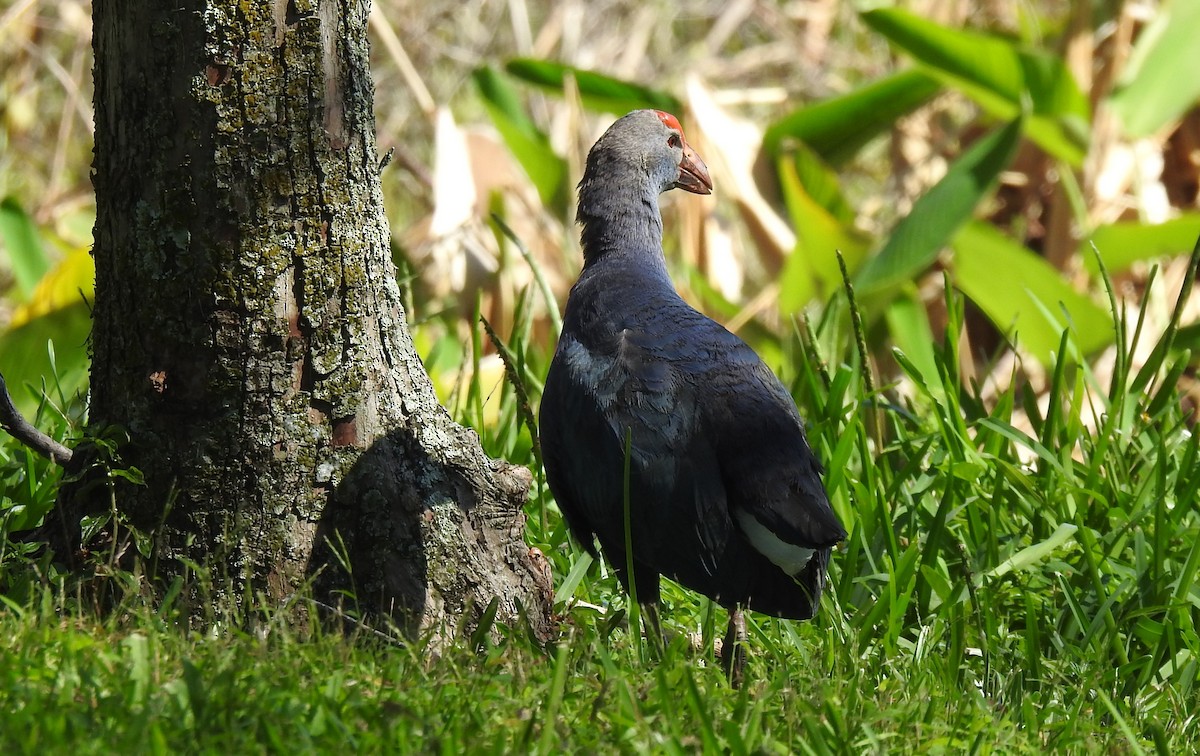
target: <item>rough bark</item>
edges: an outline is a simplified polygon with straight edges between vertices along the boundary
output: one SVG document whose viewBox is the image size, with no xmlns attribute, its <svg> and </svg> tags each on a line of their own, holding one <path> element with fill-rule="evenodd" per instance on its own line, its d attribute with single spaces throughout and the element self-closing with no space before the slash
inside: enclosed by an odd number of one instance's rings
<svg viewBox="0 0 1200 756">
<path fill-rule="evenodd" d="M 530 481 L 528 470 L 487 459 L 473 433 L 455 425 L 440 406 L 409 337 L 394 272 L 380 189 L 366 39 L 368 2 L 275 2 L 103 0 L 94 4 L 96 78 L 96 290 L 90 423 L 122 425 L 130 434 L 122 459 L 145 473 L 146 486 L 123 488 L 117 502 L 128 523 L 154 529 L 157 562 L 169 576 L 183 557 L 227 571 L 231 587 L 282 601 L 318 572 L 320 587 L 353 589 L 361 608 L 385 610 L 409 626 L 459 622 L 462 611 L 479 612 L 498 595 L 500 618 L 515 618 L 521 603 L 536 631 L 546 630 L 549 584 L 544 568 L 522 541 L 522 510 Z M 326 542 L 344 543 L 353 575 L 340 571 Z"/>
</svg>

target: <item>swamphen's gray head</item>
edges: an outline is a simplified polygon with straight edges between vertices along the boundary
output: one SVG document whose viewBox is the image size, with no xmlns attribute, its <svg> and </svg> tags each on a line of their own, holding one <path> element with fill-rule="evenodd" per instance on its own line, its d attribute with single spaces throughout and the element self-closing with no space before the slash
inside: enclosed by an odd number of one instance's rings
<svg viewBox="0 0 1200 756">
<path fill-rule="evenodd" d="M 579 190 L 578 220 L 583 226 L 585 260 L 614 250 L 661 249 L 661 219 L 658 214 L 657 195 L 674 187 L 698 194 L 711 194 L 712 184 L 707 167 L 687 142 L 679 122 L 673 115 L 657 110 L 637 110 L 615 121 L 589 152 Z"/>
<path fill-rule="evenodd" d="M 582 187 L 591 181 L 619 177 L 624 184 L 640 180 L 658 193 L 677 187 L 696 194 L 711 194 L 712 184 L 707 167 L 686 141 L 680 123 L 673 115 L 657 110 L 637 110 L 615 121 L 589 152 Z"/>
</svg>

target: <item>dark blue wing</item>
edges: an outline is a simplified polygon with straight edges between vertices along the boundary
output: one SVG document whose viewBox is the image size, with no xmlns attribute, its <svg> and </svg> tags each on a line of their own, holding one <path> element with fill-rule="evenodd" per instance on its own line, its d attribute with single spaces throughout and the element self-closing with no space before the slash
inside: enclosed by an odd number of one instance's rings
<svg viewBox="0 0 1200 756">
<path fill-rule="evenodd" d="M 580 278 L 569 303 L 562 336 L 546 383 L 541 410 L 542 447 L 549 483 L 574 535 L 591 550 L 594 536 L 624 581 L 624 476 L 626 435 L 631 446 L 629 500 L 632 521 L 634 569 L 640 599 L 650 590 L 657 596 L 657 573 L 664 573 L 727 604 L 749 602 L 752 607 L 786 616 L 811 616 L 830 546 L 845 536 L 821 485 L 820 468 L 805 439 L 799 414 L 786 390 L 748 345 L 719 325 L 690 308 L 670 289 L 647 287 L 644 280 L 615 274 Z M 792 553 L 817 555 L 805 570 L 776 570 Z"/>
<path fill-rule="evenodd" d="M 711 410 L 706 419 L 708 428 L 723 439 L 720 453 L 723 477 L 731 507 L 743 509 L 784 542 L 808 548 L 830 547 L 845 537 L 845 532 L 832 509 L 821 481 L 821 467 L 806 440 L 801 419 L 790 395 L 770 370 L 756 357 L 755 365 L 736 376 L 716 400 L 706 403 Z"/>
<path fill-rule="evenodd" d="M 542 449 L 549 483 L 574 535 L 590 549 L 593 535 L 619 570 L 624 552 L 624 481 L 626 436 L 629 442 L 629 498 L 633 532 L 648 535 L 634 541 L 634 557 L 648 568 L 675 576 L 679 562 L 699 560 L 712 568 L 712 554 L 718 552 L 730 526 L 715 451 L 704 435 L 697 432 L 696 389 L 671 362 L 647 348 L 644 335 L 623 330 L 606 350 L 591 350 L 570 334 L 564 333 L 547 379 L 541 407 Z"/>
</svg>

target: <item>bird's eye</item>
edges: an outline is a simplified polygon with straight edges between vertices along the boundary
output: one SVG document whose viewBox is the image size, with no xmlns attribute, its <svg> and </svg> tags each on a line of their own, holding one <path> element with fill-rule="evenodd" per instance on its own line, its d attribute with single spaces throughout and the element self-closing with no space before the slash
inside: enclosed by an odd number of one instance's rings
<svg viewBox="0 0 1200 756">
<path fill-rule="evenodd" d="M 675 133 L 671 133 L 668 139 L 668 143 L 670 147 L 675 148 L 679 148 L 682 144 L 681 139 L 679 135 Z"/>
</svg>

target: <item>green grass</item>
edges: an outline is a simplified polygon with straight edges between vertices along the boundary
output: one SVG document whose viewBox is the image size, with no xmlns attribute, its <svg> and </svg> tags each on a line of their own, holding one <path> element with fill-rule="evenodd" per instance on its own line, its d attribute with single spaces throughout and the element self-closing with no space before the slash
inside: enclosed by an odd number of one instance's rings
<svg viewBox="0 0 1200 756">
<path fill-rule="evenodd" d="M 498 637 L 439 650 L 391 645 L 368 633 L 345 635 L 310 624 L 292 607 L 261 607 L 242 616 L 216 606 L 204 630 L 185 630 L 170 606 L 148 605 L 131 586 L 120 609 L 100 619 L 51 581 L 30 581 L 35 569 L 20 552 L 7 550 L 0 582 L 7 594 L 0 616 L 0 750 L 7 752 L 503 751 L 794 752 L 1185 752 L 1200 741 L 1200 587 L 1200 516 L 1194 507 L 1200 482 L 1200 447 L 1180 404 L 1175 382 L 1191 355 L 1173 349 L 1171 328 L 1147 366 L 1134 371 L 1129 358 L 1141 326 L 1119 323 L 1118 341 L 1127 345 L 1111 380 L 1101 383 L 1065 337 L 1041 409 L 1033 393 L 1016 387 L 985 403 L 957 372 L 962 301 L 949 296 L 950 323 L 931 375 L 896 355 L 918 396 L 896 404 L 888 387 L 871 394 L 853 334 L 834 318 L 768 345 L 810 424 L 810 441 L 828 469 L 826 486 L 851 535 L 833 557 L 828 595 L 817 620 L 802 624 L 751 615 L 747 679 L 740 691 L 729 688 L 711 650 L 726 618 L 710 601 L 667 583 L 661 615 L 674 639 L 657 662 L 627 630 L 626 603 L 611 572 L 573 547 L 539 474 L 529 509 L 528 540 L 548 555 L 563 602 L 563 635 L 547 649 L 534 644 L 522 627 L 499 627 Z M 528 421 L 511 379 L 536 399 L 548 357 L 546 345 L 531 343 L 526 299 L 505 344 L 511 380 L 498 389 L 472 384 L 456 414 L 479 423 L 488 393 L 500 390 L 499 420 L 479 428 L 488 452 L 537 467 Z M 46 501 L 45 492 L 18 474 L 26 459 L 9 443 L 6 507 Z M 478 362 L 486 335 L 480 328 L 468 359 Z M 1093 404 L 1101 427 L 1087 428 Z"/>
<path fill-rule="evenodd" d="M 381 647 L 375 640 L 321 635 L 298 638 L 281 625 L 266 637 L 228 630 L 216 636 L 178 631 L 147 610 L 102 625 L 78 616 L 64 618 L 49 606 L 6 616 L 0 654 L 0 707 L 6 714 L 0 741 L 7 752 L 113 752 L 303 750 L 558 751 L 565 744 L 579 750 L 705 750 L 833 752 L 878 747 L 964 748 L 977 741 L 1009 750 L 1035 747 L 1036 741 L 976 689 L 945 697 L 946 660 L 935 654 L 863 657 L 818 625 L 791 627 L 771 620 L 752 625 L 752 645 L 757 649 L 751 682 L 738 691 L 731 690 L 711 658 L 695 658 L 676 642 L 660 664 L 642 664 L 621 631 L 609 633 L 600 617 L 579 613 L 556 649 L 546 652 L 532 647 L 519 631 L 477 653 L 455 648 L 431 663 L 418 648 Z M 1101 726 L 1090 705 L 1082 705 L 1086 725 Z"/>
</svg>

